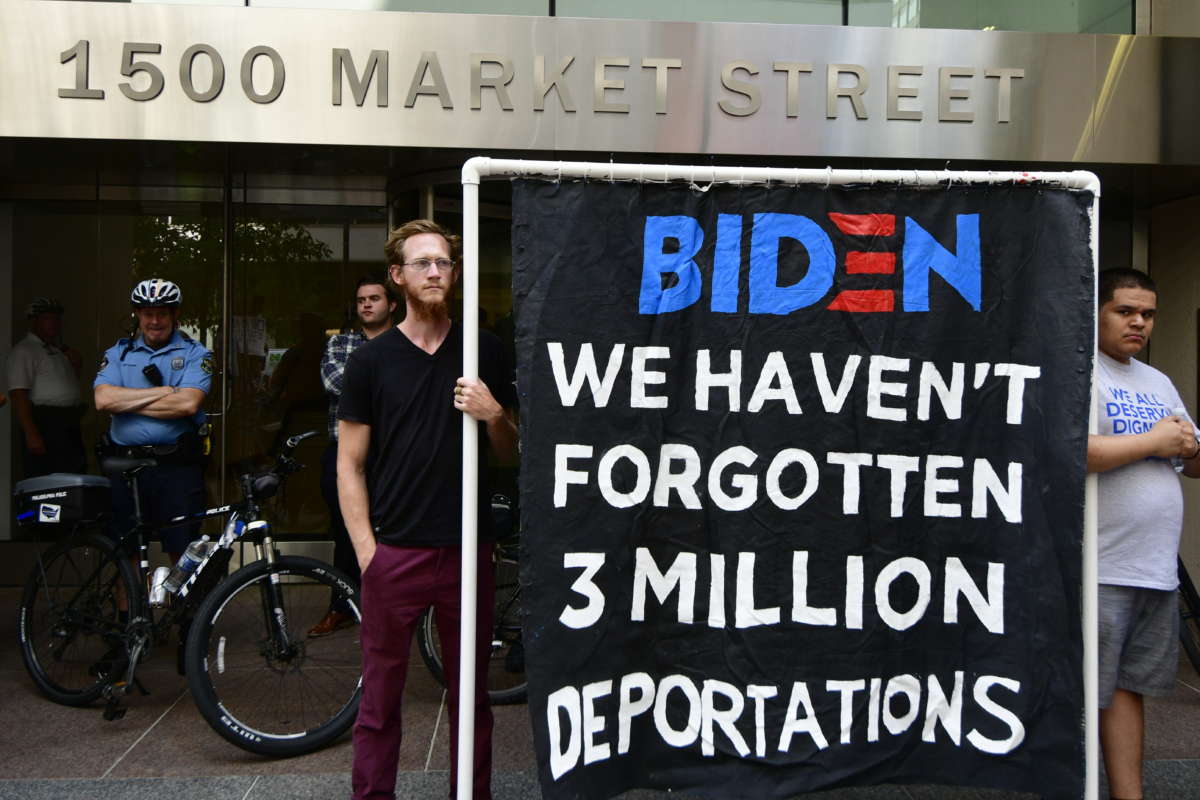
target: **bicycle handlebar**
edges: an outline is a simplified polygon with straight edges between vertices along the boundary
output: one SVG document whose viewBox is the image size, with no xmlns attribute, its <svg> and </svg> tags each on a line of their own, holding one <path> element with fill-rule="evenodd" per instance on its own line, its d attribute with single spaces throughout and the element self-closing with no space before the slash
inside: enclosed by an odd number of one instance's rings
<svg viewBox="0 0 1200 800">
<path fill-rule="evenodd" d="M 303 441 L 318 435 L 318 431 L 314 430 L 310 430 L 290 437 L 284 442 L 284 449 L 289 454 Z"/>
<path fill-rule="evenodd" d="M 286 439 L 277 456 L 275 465 L 264 473 L 242 475 L 243 493 L 246 498 L 258 501 L 265 500 L 275 495 L 287 475 L 303 469 L 305 465 L 292 457 L 292 453 L 301 442 L 318 435 L 318 431 L 310 430 L 290 437 Z"/>
</svg>

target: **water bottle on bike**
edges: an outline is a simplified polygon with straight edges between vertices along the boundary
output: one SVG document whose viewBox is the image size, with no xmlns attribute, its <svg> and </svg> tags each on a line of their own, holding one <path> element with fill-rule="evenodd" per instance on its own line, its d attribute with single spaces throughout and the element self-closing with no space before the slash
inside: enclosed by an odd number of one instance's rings
<svg viewBox="0 0 1200 800">
<path fill-rule="evenodd" d="M 298 444 L 317 435 L 315 431 L 288 437 L 268 469 L 239 474 L 242 500 L 155 525 L 145 523 L 136 505 L 134 522 L 115 543 L 110 535 L 111 479 L 84 475 L 57 475 L 19 483 L 16 520 L 21 526 L 43 526 L 61 538 L 39 555 L 22 593 L 18 628 L 22 659 L 37 688 L 51 700 L 67 706 L 84 706 L 104 698 L 104 719 L 114 721 L 124 716 L 123 698 L 140 685 L 135 671 L 145 655 L 167 639 L 173 628 L 188 629 L 182 667 L 199 713 L 226 740 L 257 755 L 296 756 L 323 747 L 342 736 L 354 723 L 361 693 L 361 649 L 354 644 L 355 631 L 310 642 L 303 633 L 327 611 L 331 595 L 359 618 L 358 587 L 335 568 L 310 558 L 279 554 L 261 508 L 302 465 L 292 456 Z M 176 568 L 160 567 L 153 578 L 146 572 L 148 536 L 180 522 L 221 517 L 227 521 L 217 542 L 204 538 L 190 544 Z M 137 497 L 138 475 L 154 458 L 107 457 L 108 471 L 126 482 Z M 235 544 L 251 547 L 254 559 L 229 575 Z M 170 596 L 163 579 L 174 571 Z"/>
<path fill-rule="evenodd" d="M 210 551 L 209 537 L 205 535 L 189 544 L 163 583 L 163 587 L 167 593 L 175 594 L 188 578 L 204 560 Z"/>
</svg>

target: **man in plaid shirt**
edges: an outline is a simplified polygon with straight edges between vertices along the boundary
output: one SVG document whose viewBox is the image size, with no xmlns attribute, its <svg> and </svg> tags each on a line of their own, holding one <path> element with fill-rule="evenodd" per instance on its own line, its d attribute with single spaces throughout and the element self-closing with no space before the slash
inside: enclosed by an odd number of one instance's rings
<svg viewBox="0 0 1200 800">
<path fill-rule="evenodd" d="M 336 473 L 337 451 L 337 409 L 342 392 L 344 368 L 350 355 L 357 347 L 390 328 L 397 303 L 385 277 L 369 274 L 358 281 L 355 298 L 355 310 L 361 329 L 345 333 L 339 333 L 330 338 L 325 347 L 320 366 L 322 380 L 329 399 L 328 422 L 330 443 L 322 457 L 322 493 L 330 511 L 330 533 L 335 545 L 333 565 L 355 580 L 359 578 L 358 562 L 342 517 L 338 500 Z M 339 608 L 335 602 L 324 617 L 307 632 L 310 639 L 325 636 L 354 623 L 349 608 Z"/>
</svg>

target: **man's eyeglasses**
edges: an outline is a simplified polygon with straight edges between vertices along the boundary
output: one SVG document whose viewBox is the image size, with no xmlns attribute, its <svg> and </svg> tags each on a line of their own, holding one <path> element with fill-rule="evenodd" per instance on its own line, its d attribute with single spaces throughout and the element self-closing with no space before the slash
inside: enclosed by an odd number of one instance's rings
<svg viewBox="0 0 1200 800">
<path fill-rule="evenodd" d="M 452 259 L 442 258 L 435 259 L 421 258 L 409 262 L 405 262 L 402 266 L 413 268 L 420 272 L 424 272 L 428 270 L 430 266 L 436 266 L 439 272 L 443 274 L 449 273 L 455 267 L 455 263 Z"/>
</svg>

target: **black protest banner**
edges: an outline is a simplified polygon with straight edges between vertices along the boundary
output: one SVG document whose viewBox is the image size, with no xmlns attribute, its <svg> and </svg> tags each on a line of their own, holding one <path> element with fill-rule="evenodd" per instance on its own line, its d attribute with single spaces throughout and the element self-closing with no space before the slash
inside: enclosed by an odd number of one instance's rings
<svg viewBox="0 0 1200 800">
<path fill-rule="evenodd" d="M 915 782 L 983 786 L 1079 798 L 1083 782 L 1080 562 L 1093 312 L 1088 193 L 1025 185 L 910 187 L 713 187 L 521 181 L 514 186 L 514 283 L 522 422 L 523 579 L 530 707 L 544 797 L 592 799 L 643 786 L 727 797 L 785 797 L 833 786 Z"/>
</svg>

